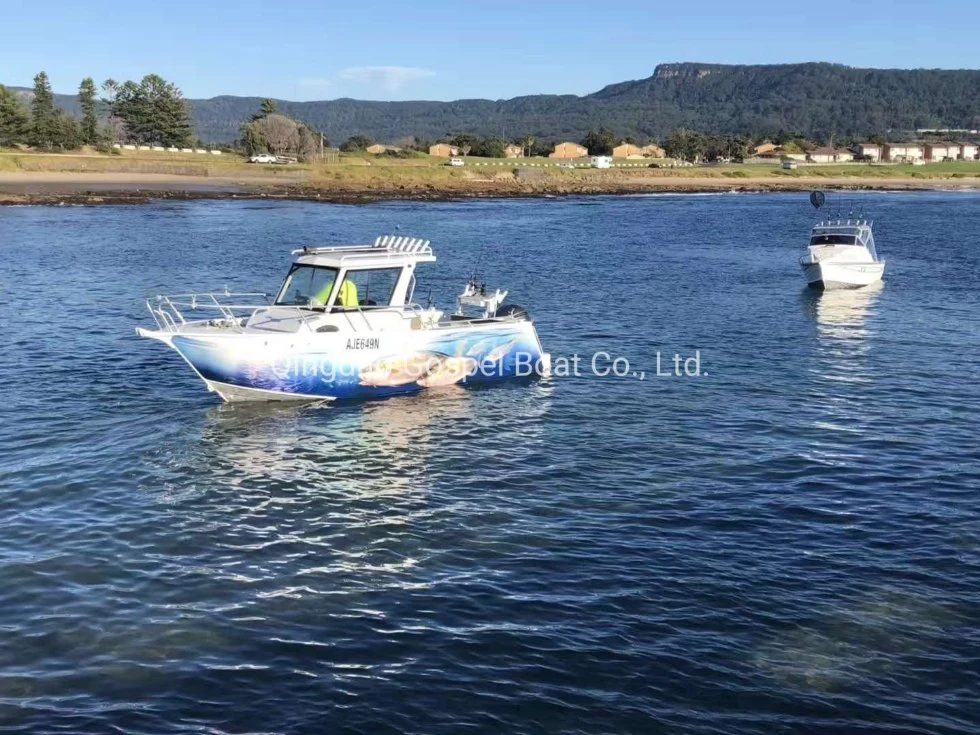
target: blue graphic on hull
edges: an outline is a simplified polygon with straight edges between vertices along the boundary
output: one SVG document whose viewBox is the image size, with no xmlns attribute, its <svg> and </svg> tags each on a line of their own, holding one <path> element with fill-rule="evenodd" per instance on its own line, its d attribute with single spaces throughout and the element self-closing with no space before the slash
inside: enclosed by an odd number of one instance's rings
<svg viewBox="0 0 980 735">
<path fill-rule="evenodd" d="M 528 324 L 526 328 L 458 331 L 420 336 L 418 343 L 387 355 L 382 350 L 337 354 L 337 349 L 329 352 L 311 350 L 297 351 L 272 347 L 243 351 L 234 339 L 177 335 L 172 340 L 173 346 L 205 380 L 238 387 L 296 395 L 339 399 L 383 397 L 440 386 L 474 384 L 535 374 L 541 355 L 533 328 Z"/>
</svg>

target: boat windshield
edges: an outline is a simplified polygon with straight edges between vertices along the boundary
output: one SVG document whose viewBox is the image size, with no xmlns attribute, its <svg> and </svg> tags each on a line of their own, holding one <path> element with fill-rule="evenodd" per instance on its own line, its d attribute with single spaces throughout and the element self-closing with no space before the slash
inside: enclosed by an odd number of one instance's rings
<svg viewBox="0 0 980 735">
<path fill-rule="evenodd" d="M 836 244 L 853 245 L 857 244 L 857 239 L 855 235 L 839 234 L 818 234 L 811 237 L 810 245 L 832 245 Z"/>
<path fill-rule="evenodd" d="M 338 272 L 337 268 L 294 264 L 291 268 L 274 304 L 281 305 L 321 307 L 329 301 Z"/>
</svg>

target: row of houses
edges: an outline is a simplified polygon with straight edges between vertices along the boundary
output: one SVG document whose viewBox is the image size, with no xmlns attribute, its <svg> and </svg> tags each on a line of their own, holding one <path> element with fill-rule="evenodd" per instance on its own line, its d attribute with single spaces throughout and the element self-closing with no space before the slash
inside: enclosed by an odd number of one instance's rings
<svg viewBox="0 0 980 735">
<path fill-rule="evenodd" d="M 665 158 L 665 153 L 662 148 L 654 144 L 643 146 L 624 142 L 612 149 L 612 158 L 640 159 L 645 158 Z M 549 154 L 549 158 L 556 159 L 575 159 L 587 157 L 589 153 L 587 148 L 577 143 L 566 141 L 555 145 L 553 152 Z"/>
<path fill-rule="evenodd" d="M 860 143 L 849 149 L 830 147 L 820 147 L 807 152 L 787 152 L 780 146 L 767 142 L 756 147 L 753 152 L 755 157 L 760 159 L 779 158 L 802 162 L 823 163 L 841 163 L 853 161 L 857 157 L 865 161 L 895 163 L 938 162 L 949 160 L 975 160 L 978 156 L 978 146 L 971 143 L 888 143 L 879 145 L 874 143 Z"/>
<path fill-rule="evenodd" d="M 429 147 L 429 154 L 433 156 L 447 158 L 459 155 L 460 149 L 456 146 L 451 145 L 447 143 L 439 143 Z M 504 151 L 506 158 L 520 158 L 524 157 L 524 150 L 522 146 L 512 143 L 505 146 Z"/>
<path fill-rule="evenodd" d="M 657 145 L 638 146 L 630 143 L 622 143 L 612 149 L 612 157 L 617 158 L 637 159 L 646 158 L 665 158 L 665 151 Z M 589 153 L 586 147 L 574 142 L 565 141 L 555 145 L 553 150 L 548 157 L 554 159 L 570 160 L 588 157 Z M 429 154 L 438 157 L 449 157 L 459 155 L 459 149 L 447 143 L 439 143 L 429 147 Z M 522 146 L 515 144 L 508 144 L 504 150 L 506 158 L 525 158 L 525 152 Z M 378 153 L 384 152 L 384 146 L 374 146 L 382 149 Z M 368 152 L 376 152 L 369 148 Z"/>
<path fill-rule="evenodd" d="M 853 150 L 858 155 L 875 162 L 914 162 L 918 161 L 939 162 L 949 160 L 976 160 L 978 156 L 978 145 L 971 143 L 957 143 L 944 142 L 940 143 L 888 143 L 881 145 L 870 143 L 864 143 L 854 146 Z"/>
</svg>

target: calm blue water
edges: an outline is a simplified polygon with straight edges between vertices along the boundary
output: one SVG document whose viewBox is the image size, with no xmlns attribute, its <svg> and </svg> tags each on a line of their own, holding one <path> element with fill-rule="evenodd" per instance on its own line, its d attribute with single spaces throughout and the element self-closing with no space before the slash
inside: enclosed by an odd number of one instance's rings
<svg viewBox="0 0 980 735">
<path fill-rule="evenodd" d="M 347 206 L 242 202 L 163 203 L 140 207 L 0 209 L 0 386 L 0 731 L 150 733 L 960 733 L 980 730 L 980 383 L 980 226 L 980 193 L 853 195 L 852 201 L 878 220 L 877 242 L 889 265 L 884 289 L 821 296 L 805 293 L 795 263 L 810 221 L 805 195 L 688 196 Z M 280 283 L 291 245 L 364 240 L 392 232 L 430 237 L 440 258 L 418 288 L 447 306 L 475 265 L 536 317 L 543 342 L 555 357 L 582 354 L 586 375 L 477 390 L 452 389 L 373 403 L 318 407 L 221 406 L 173 353 L 132 333 L 150 321 L 141 299 L 154 293 L 200 289 L 272 290 Z M 597 349 L 627 359 L 646 379 L 593 376 L 587 363 Z M 654 377 L 658 350 L 663 368 L 700 350 L 701 377 Z"/>
</svg>

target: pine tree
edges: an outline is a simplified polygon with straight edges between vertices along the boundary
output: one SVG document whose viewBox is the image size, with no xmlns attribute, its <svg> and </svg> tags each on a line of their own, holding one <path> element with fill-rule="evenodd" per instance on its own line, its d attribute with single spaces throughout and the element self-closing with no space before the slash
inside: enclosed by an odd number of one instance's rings
<svg viewBox="0 0 980 735">
<path fill-rule="evenodd" d="M 43 70 L 34 77 L 34 96 L 31 107 L 32 115 L 30 138 L 31 145 L 43 149 L 49 149 L 54 147 L 58 140 L 58 121 L 56 120 L 52 92 L 47 74 Z"/>
<path fill-rule="evenodd" d="M 98 142 L 98 122 L 96 106 L 96 89 L 93 79 L 89 77 L 82 80 L 79 90 L 79 99 L 82 111 L 82 119 L 80 127 L 80 135 L 83 144 L 94 145 Z"/>
<path fill-rule="evenodd" d="M 29 134 L 30 120 L 28 111 L 17 96 L 2 85 L 0 85 L 0 147 L 6 147 L 25 142 Z"/>
<path fill-rule="evenodd" d="M 140 144 L 155 143 L 167 146 L 186 146 L 191 138 L 191 127 L 187 106 L 178 88 L 155 74 L 144 76 L 139 84 L 129 80 L 119 88 L 114 105 L 114 113 L 124 121 L 129 139 Z"/>
<path fill-rule="evenodd" d="M 270 98 L 265 98 L 262 102 L 258 113 L 252 115 L 251 120 L 254 121 L 259 120 L 273 114 L 277 114 L 278 108 L 276 101 Z"/>
</svg>

